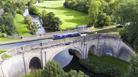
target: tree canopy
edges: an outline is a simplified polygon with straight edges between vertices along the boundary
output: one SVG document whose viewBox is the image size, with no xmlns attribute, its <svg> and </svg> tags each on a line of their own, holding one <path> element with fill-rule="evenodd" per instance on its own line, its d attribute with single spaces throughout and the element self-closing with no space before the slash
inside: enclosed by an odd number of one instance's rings
<svg viewBox="0 0 138 77">
<path fill-rule="evenodd" d="M 52 32 L 60 30 L 59 29 L 59 27 L 62 23 L 58 17 L 55 17 L 55 14 L 51 12 L 47 14 L 42 14 L 42 15 L 43 26 L 47 32 Z M 43 13 L 46 13 L 44 10 Z"/>
<path fill-rule="evenodd" d="M 89 0 L 89 21 L 88 25 L 90 26 L 94 25 L 96 27 L 101 27 L 105 26 L 112 25 L 115 23 L 116 23 L 116 16 L 115 18 L 114 13 L 118 6 L 119 0 Z"/>
<path fill-rule="evenodd" d="M 130 44 L 130 45 L 136 49 L 136 51 L 138 51 L 137 47 L 138 49 L 138 30 L 137 32 L 138 28 L 138 9 L 137 11 L 138 7 L 138 1 L 137 0 L 133 0 L 129 1 L 130 0 L 127 1 L 120 6 L 118 10 L 116 16 L 117 14 L 120 18 L 119 22 L 120 20 L 121 22 L 119 23 L 125 26 L 124 28 L 120 33 L 122 36 L 123 40 L 124 40 Z"/>
<path fill-rule="evenodd" d="M 40 70 L 32 72 L 30 75 L 24 77 L 88 77 L 88 76 L 84 74 L 84 73 L 80 71 L 78 72 L 74 70 L 69 71 L 71 72 L 65 72 L 55 61 L 51 61 L 47 63 L 45 68 L 43 69 L 45 70 Z"/>
</svg>

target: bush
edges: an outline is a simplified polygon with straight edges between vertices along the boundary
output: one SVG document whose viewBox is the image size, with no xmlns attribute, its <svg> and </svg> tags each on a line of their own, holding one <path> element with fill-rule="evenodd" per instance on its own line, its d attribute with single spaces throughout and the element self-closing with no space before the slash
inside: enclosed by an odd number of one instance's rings
<svg viewBox="0 0 138 77">
<path fill-rule="evenodd" d="M 52 12 L 51 12 L 47 14 L 43 14 L 42 18 L 43 24 L 43 26 L 47 32 L 50 32 L 59 31 L 59 27 L 62 23 L 58 17 L 55 17 L 55 14 Z"/>
<path fill-rule="evenodd" d="M 24 23 L 30 25 L 32 24 L 32 20 L 31 16 L 26 16 L 28 17 L 24 17 Z"/>
<path fill-rule="evenodd" d="M 23 10 L 17 9 L 16 12 L 17 13 L 22 15 L 23 14 Z"/>
<path fill-rule="evenodd" d="M 36 6 L 30 5 L 28 9 L 29 9 L 29 13 L 32 15 L 36 15 L 40 16 L 39 11 L 39 10 Z"/>
<path fill-rule="evenodd" d="M 97 20 L 95 26 L 96 27 L 101 27 L 108 26 L 114 23 L 111 22 L 113 21 L 111 16 L 110 16 L 105 13 L 100 13 L 97 18 Z"/>
<path fill-rule="evenodd" d="M 42 70 L 35 70 L 31 72 L 32 73 L 24 77 L 42 77 Z"/>
<path fill-rule="evenodd" d="M 14 24 L 14 18 L 12 14 L 10 13 L 5 13 L 4 15 L 0 17 L 0 32 L 2 33 L 6 33 L 8 35 L 12 35 L 16 33 L 16 30 Z"/>
<path fill-rule="evenodd" d="M 42 77 L 64 77 L 65 75 L 65 73 L 62 68 L 60 68 L 58 64 L 53 61 L 49 62 L 46 64 L 46 66 L 42 72 Z"/>
<path fill-rule="evenodd" d="M 129 77 L 138 77 L 138 55 L 134 57 L 131 62 L 131 66 L 129 74 Z"/>
<path fill-rule="evenodd" d="M 6 50 L 0 50 L 0 54 L 6 52 Z"/>
<path fill-rule="evenodd" d="M 64 3 L 64 7 L 67 8 L 68 8 L 82 12 L 87 13 L 88 13 L 88 2 L 85 0 L 66 0 Z"/>
<path fill-rule="evenodd" d="M 0 37 L 5 38 L 3 37 L 7 37 L 7 34 L 5 33 L 0 33 Z"/>
<path fill-rule="evenodd" d="M 67 72 L 65 77 L 89 77 L 87 75 L 80 71 L 78 72 L 74 70 L 69 71 L 68 74 Z"/>
<path fill-rule="evenodd" d="M 4 59 L 10 58 L 11 56 L 7 54 L 3 54 L 1 58 Z"/>
</svg>

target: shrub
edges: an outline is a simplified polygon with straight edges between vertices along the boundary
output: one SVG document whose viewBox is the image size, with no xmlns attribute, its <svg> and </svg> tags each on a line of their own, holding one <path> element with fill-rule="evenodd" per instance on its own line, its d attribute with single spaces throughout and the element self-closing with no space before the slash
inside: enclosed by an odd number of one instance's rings
<svg viewBox="0 0 138 77">
<path fill-rule="evenodd" d="M 24 77 L 42 77 L 42 70 L 35 70 L 31 72 L 32 73 Z"/>
<path fill-rule="evenodd" d="M 68 74 L 67 72 L 65 77 L 89 77 L 87 75 L 80 71 L 78 72 L 74 70 L 69 71 Z"/>
<path fill-rule="evenodd" d="M 6 50 L 0 50 L 0 54 L 6 52 Z"/>
<path fill-rule="evenodd" d="M 11 56 L 7 54 L 3 54 L 2 57 L 2 59 L 6 59 L 11 57 Z"/>
<path fill-rule="evenodd" d="M 46 66 L 42 72 L 42 77 L 64 77 L 65 73 L 61 67 L 59 67 L 59 65 L 53 61 L 49 62 L 46 64 Z"/>
<path fill-rule="evenodd" d="M 36 6 L 30 5 L 29 8 L 29 13 L 32 15 L 36 15 L 40 16 L 39 11 L 39 10 Z"/>
<path fill-rule="evenodd" d="M 14 24 L 14 18 L 12 14 L 10 13 L 5 13 L 4 15 L 0 17 L 0 32 L 5 33 L 8 35 L 12 35 L 16 33 L 15 27 Z"/>
<path fill-rule="evenodd" d="M 56 15 L 52 12 L 51 12 L 47 14 L 45 14 L 42 16 L 43 26 L 47 32 L 50 32 L 59 31 L 59 26 L 62 24 L 59 18 L 54 16 Z"/>
<path fill-rule="evenodd" d="M 5 33 L 0 33 L 0 37 L 7 37 L 7 34 Z"/>
<path fill-rule="evenodd" d="M 82 12 L 87 13 L 88 13 L 88 2 L 85 0 L 66 0 L 64 3 L 64 7 L 67 8 L 68 8 Z"/>
</svg>

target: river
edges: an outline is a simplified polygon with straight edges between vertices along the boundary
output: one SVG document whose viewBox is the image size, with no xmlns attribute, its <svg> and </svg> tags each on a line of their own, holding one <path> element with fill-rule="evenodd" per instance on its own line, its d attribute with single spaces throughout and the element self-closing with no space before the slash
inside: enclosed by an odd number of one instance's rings
<svg viewBox="0 0 138 77">
<path fill-rule="evenodd" d="M 36 33 L 36 35 L 45 34 L 46 32 L 42 24 L 43 24 L 42 19 L 38 16 L 34 15 L 30 15 L 29 12 L 28 8 L 26 8 L 23 14 L 23 16 L 31 16 L 32 18 L 32 22 L 37 24 L 38 25 L 38 29 Z"/>
</svg>

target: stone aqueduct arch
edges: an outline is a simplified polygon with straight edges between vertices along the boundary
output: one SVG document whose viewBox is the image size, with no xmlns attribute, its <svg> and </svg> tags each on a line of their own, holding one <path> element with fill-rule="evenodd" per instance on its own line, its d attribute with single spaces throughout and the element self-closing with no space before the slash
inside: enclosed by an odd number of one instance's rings
<svg viewBox="0 0 138 77">
<path fill-rule="evenodd" d="M 54 57 L 61 52 L 73 50 L 73 53 L 78 57 L 81 59 L 85 59 L 89 56 L 88 55 L 89 52 L 99 56 L 101 56 L 105 53 L 102 53 L 107 51 L 109 50 L 104 47 L 109 46 L 111 46 L 113 51 L 112 54 L 113 57 L 117 57 L 123 60 L 129 61 L 134 54 L 133 50 L 130 48 L 125 44 L 118 38 L 113 37 L 109 36 L 108 37 L 106 36 L 88 36 L 86 39 L 85 37 L 83 38 L 78 37 L 74 39 L 81 40 L 81 41 L 68 45 L 54 46 L 50 48 L 46 48 L 42 46 L 40 46 L 40 44 L 34 48 L 26 46 L 29 48 L 25 48 L 21 51 L 25 51 L 25 53 L 22 53 L 18 55 L 16 55 L 11 58 L 6 60 L 0 64 L 0 77 L 20 77 L 24 75 L 29 73 L 30 72 L 32 68 L 44 68 L 45 65 L 48 61 L 53 60 Z M 126 53 L 127 51 L 127 56 L 123 55 L 120 54 L 124 53 L 122 54 Z M 33 65 L 36 61 L 39 64 L 37 65 Z M 17 70 L 12 70 L 15 68 L 17 68 Z M 124 50 L 124 47 L 126 51 L 121 51 Z M 12 71 L 14 72 L 11 72 Z"/>
<path fill-rule="evenodd" d="M 33 55 L 31 59 L 30 57 L 29 64 L 29 66 L 27 63 L 29 70 L 29 72 L 34 69 L 42 69 L 40 68 L 44 67 L 45 64 L 42 63 L 42 59 L 40 57 L 34 56 L 33 58 Z M 71 52 L 75 55 L 80 59 L 84 58 L 83 57 L 83 54 L 80 49 L 78 49 L 75 47 L 76 48 L 72 47 L 70 48 L 68 48 L 61 51 L 62 52 L 66 51 L 67 49 L 68 52 Z M 55 55 L 51 56 L 49 60 L 53 60 L 53 59 L 56 55 L 60 53 L 61 52 L 56 53 Z M 35 63 L 39 64 L 37 65 L 33 63 Z M 70 50 L 71 50 L 72 51 L 70 51 Z M 47 62 L 48 62 L 48 61 L 47 60 Z"/>
<path fill-rule="evenodd" d="M 84 58 L 83 53 L 83 51 L 79 48 L 75 46 L 76 47 L 72 46 L 69 46 L 71 47 L 64 46 L 66 47 L 59 48 L 59 51 L 57 47 L 57 51 L 55 47 L 55 49 L 51 49 L 53 48 L 46 50 L 48 49 L 45 50 L 44 48 L 43 51 L 41 49 L 37 49 L 33 50 L 30 52 L 28 52 L 24 54 L 25 60 L 26 65 L 25 63 L 26 69 L 25 68 L 26 72 L 27 73 L 32 72 L 30 71 L 34 68 L 30 68 L 30 63 L 33 59 L 34 61 L 34 58 L 40 61 L 36 61 L 40 64 L 41 62 L 41 67 L 38 68 L 44 68 L 45 64 L 49 61 L 53 60 L 54 57 L 61 52 L 63 52 L 67 50 L 67 51 L 72 50 L 76 50 L 74 51 L 73 51 L 77 57 L 81 59 Z M 51 54 L 50 51 L 54 51 L 54 55 L 52 52 Z M 44 57 L 47 56 L 49 57 Z M 48 51 L 49 53 L 47 53 Z M 43 59 L 44 58 L 46 59 Z"/>
<path fill-rule="evenodd" d="M 37 69 L 42 69 L 42 65 L 41 60 L 37 57 L 33 57 L 30 62 L 29 64 L 29 68 L 33 70 L 34 68 L 34 70 Z"/>
</svg>

